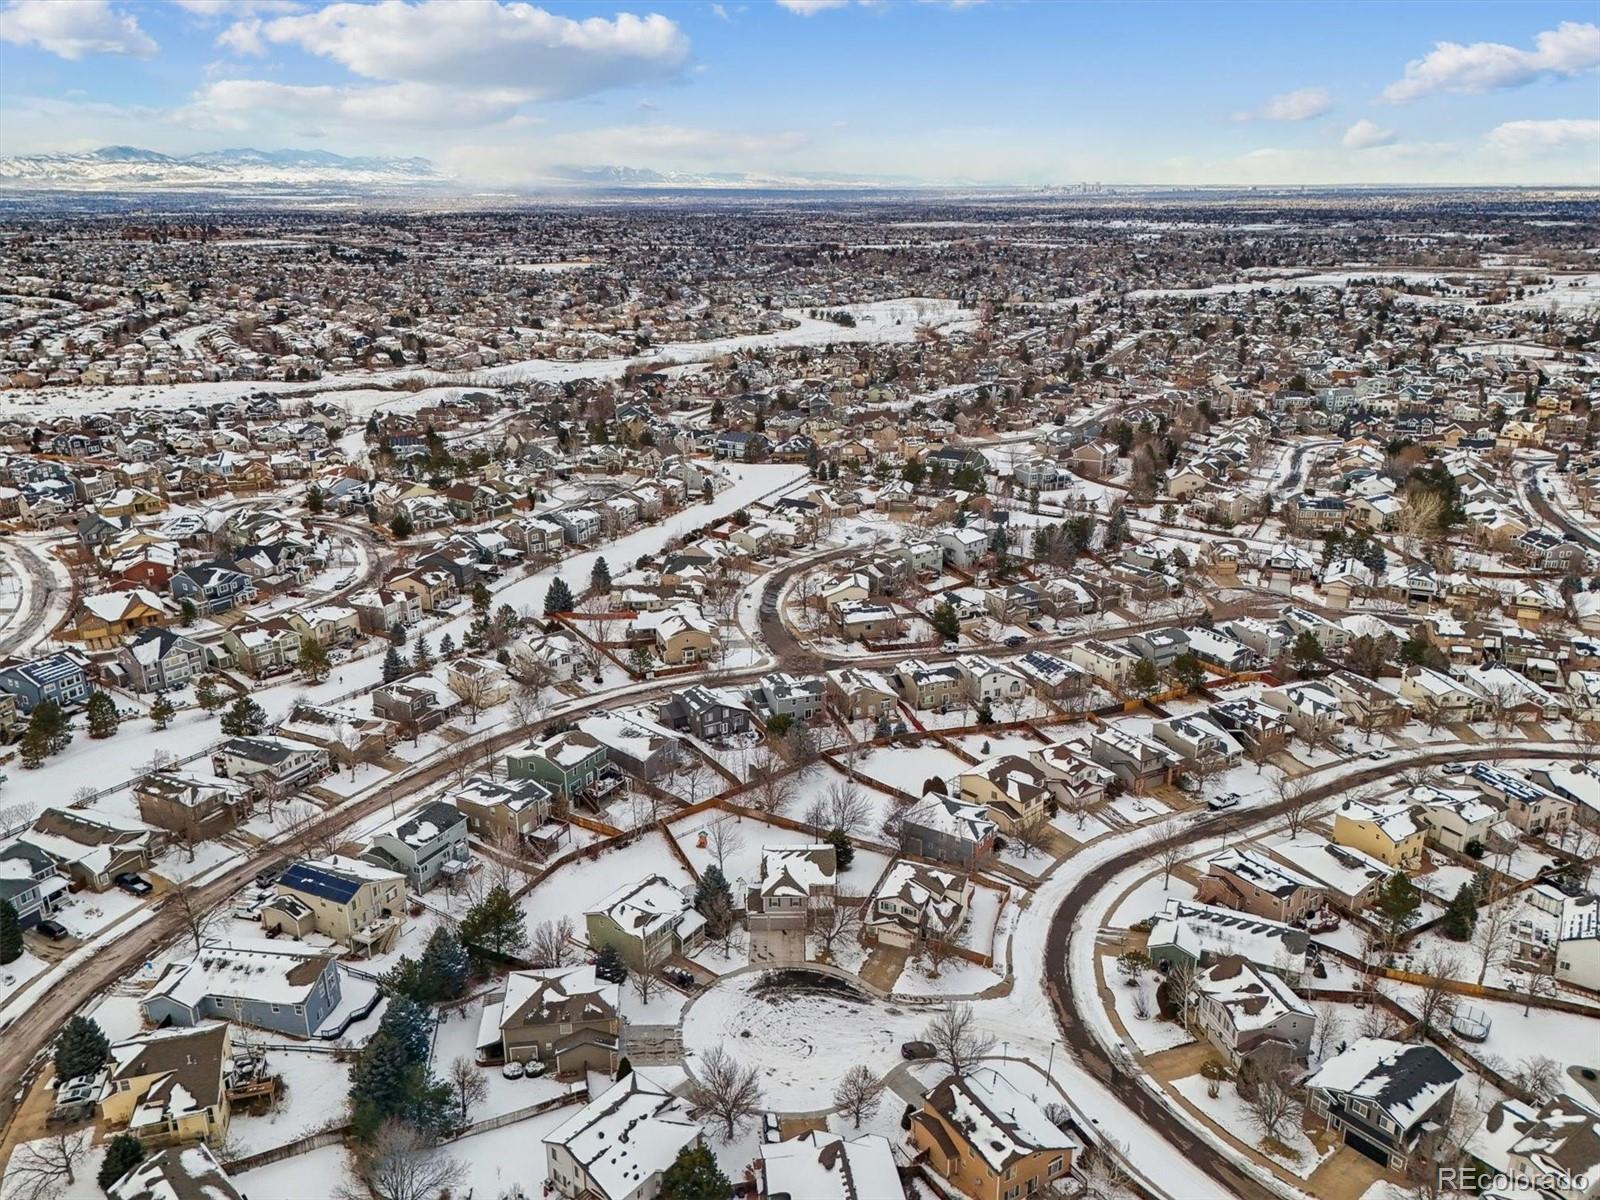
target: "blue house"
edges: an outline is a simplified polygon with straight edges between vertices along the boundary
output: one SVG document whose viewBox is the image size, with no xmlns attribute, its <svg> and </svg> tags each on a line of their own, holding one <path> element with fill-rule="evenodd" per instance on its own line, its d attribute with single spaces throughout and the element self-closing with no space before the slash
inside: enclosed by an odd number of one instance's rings
<svg viewBox="0 0 1600 1200">
<path fill-rule="evenodd" d="M 77 652 L 68 650 L 44 658 L 0 668 L 0 690 L 16 695 L 19 714 L 26 716 L 43 700 L 52 700 L 64 708 L 75 708 L 86 703 L 95 690 L 88 660 Z"/>
<path fill-rule="evenodd" d="M 174 598 L 180 601 L 189 600 L 203 611 L 213 613 L 227 611 L 254 600 L 255 588 L 251 577 L 224 562 L 211 561 L 185 567 L 171 577 L 169 587 Z"/>
<path fill-rule="evenodd" d="M 17 915 L 20 926 L 25 929 L 32 927 L 55 912 L 55 903 L 68 889 L 69 883 L 59 872 L 54 861 L 39 849 L 19 842 L 0 847 L 0 900 L 8 901 Z"/>
<path fill-rule="evenodd" d="M 335 959 L 322 951 L 264 941 L 247 940 L 238 942 L 207 942 L 199 954 L 170 964 L 139 1004 L 144 1016 L 153 1025 L 193 1026 L 208 1018 L 228 1020 L 303 1038 L 315 1036 L 342 1000 L 342 979 Z"/>
</svg>

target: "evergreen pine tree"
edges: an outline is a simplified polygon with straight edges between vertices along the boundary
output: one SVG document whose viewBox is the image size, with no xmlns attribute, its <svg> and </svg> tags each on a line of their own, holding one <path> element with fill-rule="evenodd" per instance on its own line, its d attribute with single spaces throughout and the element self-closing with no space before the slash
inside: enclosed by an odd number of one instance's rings
<svg viewBox="0 0 1600 1200">
<path fill-rule="evenodd" d="M 627 1056 L 623 1056 L 620 1060 L 614 1078 L 616 1081 L 624 1078 L 631 1074 L 633 1069 L 631 1062 Z"/>
<path fill-rule="evenodd" d="M 207 712 L 213 712 L 222 705 L 223 699 L 217 687 L 216 681 L 209 675 L 202 675 L 196 683 L 196 701 L 200 708 Z"/>
<path fill-rule="evenodd" d="M 546 617 L 552 616 L 558 613 L 573 611 L 574 599 L 570 588 L 559 575 L 550 585 L 545 596 L 543 610 Z"/>
<path fill-rule="evenodd" d="M 317 637 L 303 637 L 301 643 L 297 664 L 298 668 L 310 681 L 319 682 L 326 678 L 331 668 L 327 650 Z"/>
<path fill-rule="evenodd" d="M 487 613 L 492 603 L 492 595 L 484 582 L 480 579 L 474 582 L 471 595 L 474 609 L 479 613 Z"/>
<path fill-rule="evenodd" d="M 1471 938 L 1477 916 L 1476 893 L 1471 882 L 1464 882 L 1448 905 L 1441 923 L 1441 930 L 1445 936 L 1459 942 L 1465 942 Z"/>
<path fill-rule="evenodd" d="M 469 957 L 455 928 L 441 924 L 431 935 L 421 959 L 421 973 L 435 1001 L 456 1000 L 465 993 L 470 964 Z"/>
<path fill-rule="evenodd" d="M 9 900 L 0 899 L 0 967 L 15 961 L 22 955 L 23 943 L 19 919 L 15 908 Z"/>
<path fill-rule="evenodd" d="M 460 923 L 460 940 L 475 954 L 497 957 L 512 955 L 527 945 L 527 934 L 522 915 L 508 889 L 499 884 L 467 912 Z"/>
<path fill-rule="evenodd" d="M 57 1079 L 63 1081 L 98 1072 L 109 1054 L 110 1044 L 100 1027 L 94 1020 L 76 1014 L 69 1018 L 58 1036 L 53 1053 L 53 1061 Z"/>
<path fill-rule="evenodd" d="M 684 1147 L 675 1160 L 661 1175 L 659 1196 L 664 1200 L 725 1200 L 732 1192 L 732 1184 L 723 1172 L 709 1149 L 703 1144 L 696 1143 Z"/>
<path fill-rule="evenodd" d="M 261 706 L 248 696 L 240 695 L 223 715 L 220 724 L 221 732 L 229 737 L 259 735 L 265 727 L 266 715 Z"/>
<path fill-rule="evenodd" d="M 1395 871 L 1379 890 L 1376 908 L 1383 921 L 1392 941 L 1413 924 L 1420 908 L 1421 900 L 1419 894 L 1404 871 Z"/>
<path fill-rule="evenodd" d="M 175 708 L 171 701 L 165 694 L 157 696 L 150 708 L 149 715 L 156 729 L 166 729 L 170 724 L 175 714 Z"/>
<path fill-rule="evenodd" d="M 397 621 L 388 631 L 388 638 L 395 647 L 402 648 L 407 644 L 408 636 L 405 626 Z"/>
<path fill-rule="evenodd" d="M 46 699 L 35 705 L 29 717 L 28 733 L 37 732 L 46 755 L 60 753 L 71 742 L 72 734 L 70 720 L 57 701 Z"/>
<path fill-rule="evenodd" d="M 113 1185 L 145 1158 L 146 1152 L 141 1142 L 131 1134 L 124 1132 L 114 1136 L 106 1144 L 105 1155 L 97 1174 L 96 1181 L 101 1190 L 109 1194 Z"/>
<path fill-rule="evenodd" d="M 420 635 L 416 641 L 413 659 L 415 670 L 419 672 L 424 672 L 430 670 L 434 662 L 433 656 L 426 637 Z"/>
<path fill-rule="evenodd" d="M 853 862 L 854 848 L 847 834 L 843 829 L 835 828 L 827 834 L 826 839 L 835 849 L 837 871 L 842 872 L 847 871 Z"/>
<path fill-rule="evenodd" d="M 116 733 L 119 721 L 114 701 L 109 694 L 103 691 L 97 691 L 91 695 L 87 705 L 87 716 L 88 728 L 91 738 L 100 739 L 108 738 Z"/>
<path fill-rule="evenodd" d="M 596 593 L 607 594 L 611 591 L 612 584 L 610 571 L 604 555 L 596 559 L 591 572 L 591 587 Z"/>
<path fill-rule="evenodd" d="M 628 968 L 614 944 L 607 943 L 600 949 L 595 962 L 595 972 L 598 977 L 612 983 L 622 983 L 627 979 Z"/>
<path fill-rule="evenodd" d="M 455 654 L 456 649 L 456 645 L 452 635 L 447 630 L 442 637 L 439 646 L 439 653 L 441 657 L 448 658 Z"/>
<path fill-rule="evenodd" d="M 49 753 L 49 739 L 42 729 L 29 725 L 20 742 L 19 749 L 20 758 L 23 766 L 29 769 L 35 769 L 42 766 Z"/>
<path fill-rule="evenodd" d="M 405 675 L 407 671 L 407 664 L 398 647 L 391 645 L 386 653 L 382 666 L 382 679 L 385 684 L 392 683 Z"/>
</svg>

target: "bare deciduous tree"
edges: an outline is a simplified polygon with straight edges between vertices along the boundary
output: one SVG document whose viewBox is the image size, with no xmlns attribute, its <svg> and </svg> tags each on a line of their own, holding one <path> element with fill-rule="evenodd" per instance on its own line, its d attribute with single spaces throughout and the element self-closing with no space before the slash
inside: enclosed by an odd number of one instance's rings
<svg viewBox="0 0 1600 1200">
<path fill-rule="evenodd" d="M 467 1124 L 469 1112 L 472 1106 L 481 1102 L 488 1096 L 488 1084 L 481 1069 L 469 1058 L 463 1055 L 455 1058 L 451 1061 L 446 1078 L 456 1101 L 458 1109 L 458 1121 L 463 1126 Z"/>
<path fill-rule="evenodd" d="M 850 1118 L 853 1126 L 858 1129 L 864 1121 L 870 1119 L 879 1108 L 882 1086 L 870 1068 L 862 1064 L 856 1064 L 849 1069 L 840 1080 L 834 1091 L 834 1102 L 841 1114 Z"/>
<path fill-rule="evenodd" d="M 447 1156 L 428 1134 L 400 1121 L 390 1121 L 381 1127 L 368 1148 L 360 1155 L 359 1168 L 361 1177 L 376 1200 L 432 1200 L 459 1185 L 466 1176 L 461 1162 Z"/>
<path fill-rule="evenodd" d="M 691 1100 L 698 1108 L 722 1122 L 725 1142 L 733 1139 L 742 1123 L 759 1112 L 763 1096 L 758 1066 L 742 1063 L 718 1045 L 698 1061 L 690 1094 Z"/>
<path fill-rule="evenodd" d="M 978 1027 L 975 1010 L 970 1004 L 956 1003 L 943 1008 L 925 1027 L 923 1037 L 934 1049 L 935 1056 L 959 1076 L 967 1073 L 994 1045 L 994 1037 Z"/>
<path fill-rule="evenodd" d="M 831 959 L 836 945 L 842 940 L 847 940 L 861 928 L 861 910 L 858 906 L 836 903 L 827 903 L 809 910 L 807 925 L 819 958 Z"/>
<path fill-rule="evenodd" d="M 547 968 L 565 966 L 577 960 L 577 950 L 572 941 L 575 929 L 571 916 L 564 916 L 556 921 L 546 920 L 535 926 L 531 933 L 527 957 L 540 968 Z"/>
<path fill-rule="evenodd" d="M 1292 837 L 1297 837 L 1305 829 L 1313 814 L 1314 805 L 1310 798 L 1312 790 L 1310 780 L 1304 776 L 1293 777 L 1285 775 L 1274 784 L 1286 828 Z"/>
<path fill-rule="evenodd" d="M 1292 1077 L 1286 1062 L 1267 1060 L 1256 1064 L 1248 1090 L 1241 1090 L 1241 1097 L 1252 1122 L 1266 1140 L 1282 1143 L 1282 1137 L 1298 1119 L 1302 1107 L 1292 1084 Z"/>
<path fill-rule="evenodd" d="M 725 872 L 727 858 L 737 853 L 744 846 L 744 835 L 735 817 L 728 813 L 721 812 L 705 826 L 708 846 L 717 863 L 719 869 Z"/>
<path fill-rule="evenodd" d="M 5 1173 L 5 1195 L 8 1200 L 44 1200 L 77 1183 L 76 1173 L 89 1150 L 89 1136 L 85 1131 L 58 1133 L 18 1146 Z"/>
<path fill-rule="evenodd" d="M 1420 965 L 1420 973 L 1427 977 L 1418 1000 L 1418 1013 L 1424 1037 L 1430 1032 L 1440 1032 L 1449 1021 L 1455 1010 L 1455 994 L 1448 989 L 1460 970 L 1459 960 L 1448 952 L 1436 950 L 1427 955 Z"/>
<path fill-rule="evenodd" d="M 200 953 L 210 932 L 225 917 L 221 909 L 204 903 L 198 890 L 189 882 L 175 882 L 167 894 L 166 905 L 175 911 L 193 942 L 196 954 Z"/>
</svg>

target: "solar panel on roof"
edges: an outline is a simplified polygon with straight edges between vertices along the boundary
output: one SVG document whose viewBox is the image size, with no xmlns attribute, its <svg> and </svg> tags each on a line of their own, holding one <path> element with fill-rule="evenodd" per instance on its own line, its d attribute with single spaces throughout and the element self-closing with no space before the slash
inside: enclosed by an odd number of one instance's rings
<svg viewBox="0 0 1600 1200">
<path fill-rule="evenodd" d="M 330 873 L 307 864 L 295 863 L 289 868 L 280 879 L 282 886 L 343 904 L 352 899 L 359 889 L 360 882 Z"/>
</svg>

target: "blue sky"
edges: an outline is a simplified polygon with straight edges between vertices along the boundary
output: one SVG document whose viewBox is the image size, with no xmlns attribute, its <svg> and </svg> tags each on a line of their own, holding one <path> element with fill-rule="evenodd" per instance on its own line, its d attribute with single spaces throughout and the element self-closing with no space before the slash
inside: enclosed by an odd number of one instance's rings
<svg viewBox="0 0 1600 1200">
<path fill-rule="evenodd" d="M 828 173 L 986 183 L 1600 182 L 1600 3 L 1079 3 L 762 0 L 625 5 L 436 0 L 320 4 L 288 0 L 5 0 L 0 5 L 0 153 L 31 153 L 128 143 L 173 153 L 241 146 L 423 155 L 467 180 L 533 182 L 549 164 L 592 164 L 798 176 Z"/>
</svg>

